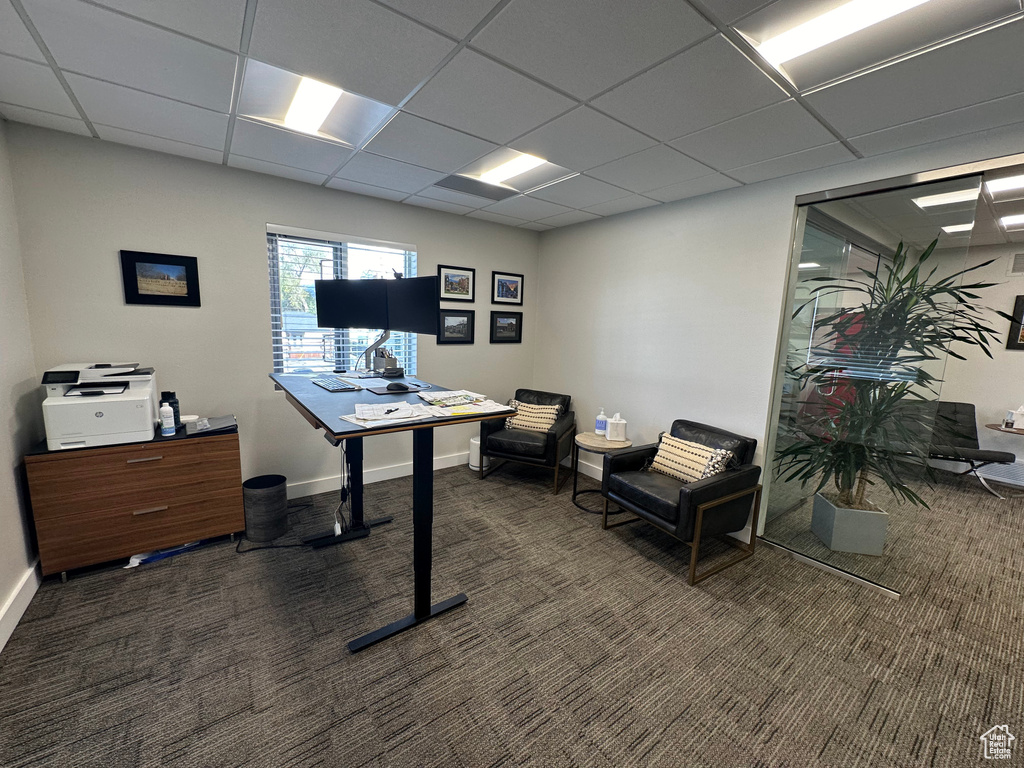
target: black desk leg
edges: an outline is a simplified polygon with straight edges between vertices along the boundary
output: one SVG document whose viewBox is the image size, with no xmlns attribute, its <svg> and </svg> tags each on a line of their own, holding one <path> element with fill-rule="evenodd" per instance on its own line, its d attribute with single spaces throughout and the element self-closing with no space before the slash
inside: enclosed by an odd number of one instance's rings
<svg viewBox="0 0 1024 768">
<path fill-rule="evenodd" d="M 336 534 L 333 530 L 324 534 L 305 539 L 303 543 L 318 548 L 353 540 L 364 538 L 370 535 L 371 527 L 392 522 L 393 518 L 388 516 L 365 521 L 363 513 L 363 438 L 353 437 L 344 441 L 345 447 L 343 462 L 346 462 L 351 485 L 351 524 L 348 530 Z"/>
<path fill-rule="evenodd" d="M 411 614 L 348 643 L 349 651 L 355 653 L 380 641 L 404 631 L 468 601 L 467 595 L 461 593 L 436 604 L 431 604 L 432 537 L 433 509 L 433 428 L 428 427 L 413 430 L 413 516 L 414 538 L 413 566 L 414 570 L 414 610 Z"/>
</svg>

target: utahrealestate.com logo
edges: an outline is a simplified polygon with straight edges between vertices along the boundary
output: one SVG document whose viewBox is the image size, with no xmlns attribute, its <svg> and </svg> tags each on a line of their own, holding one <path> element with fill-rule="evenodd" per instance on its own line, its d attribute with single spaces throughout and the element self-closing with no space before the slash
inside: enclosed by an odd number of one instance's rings
<svg viewBox="0 0 1024 768">
<path fill-rule="evenodd" d="M 1012 757 L 1013 742 L 1017 739 L 1011 734 L 1007 725 L 998 725 L 991 728 L 980 736 L 984 746 L 984 759 L 1005 760 Z"/>
</svg>

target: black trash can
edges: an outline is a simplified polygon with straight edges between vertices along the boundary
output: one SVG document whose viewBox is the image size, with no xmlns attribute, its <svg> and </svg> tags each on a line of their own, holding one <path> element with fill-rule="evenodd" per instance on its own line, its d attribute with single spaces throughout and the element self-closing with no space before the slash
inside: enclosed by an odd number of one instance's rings
<svg viewBox="0 0 1024 768">
<path fill-rule="evenodd" d="M 286 477 L 281 475 L 265 475 L 252 478 L 243 482 L 243 498 L 247 540 L 255 542 L 269 542 L 283 535 L 288 530 Z"/>
</svg>

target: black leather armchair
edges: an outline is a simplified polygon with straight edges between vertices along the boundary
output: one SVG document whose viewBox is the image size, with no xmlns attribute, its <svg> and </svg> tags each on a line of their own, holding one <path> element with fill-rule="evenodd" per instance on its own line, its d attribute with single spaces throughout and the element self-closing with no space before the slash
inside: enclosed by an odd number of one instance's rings
<svg viewBox="0 0 1024 768">
<path fill-rule="evenodd" d="M 725 568 L 737 563 L 753 554 L 756 540 L 761 491 L 759 480 L 761 468 L 752 463 L 758 441 L 707 425 L 687 420 L 675 420 L 668 434 L 680 439 L 730 451 L 737 457 L 724 472 L 688 484 L 658 472 L 643 469 L 657 453 L 658 443 L 612 451 L 604 455 L 602 490 L 605 501 L 603 529 L 636 521 L 632 519 L 608 524 L 608 501 L 617 503 L 625 510 L 689 545 L 691 549 L 688 582 L 692 585 Z M 696 569 L 700 543 L 708 536 L 732 533 L 744 529 L 752 509 L 751 534 L 747 545 L 727 535 L 724 541 L 742 550 L 742 554 L 712 568 L 697 576 Z"/>
<path fill-rule="evenodd" d="M 480 480 L 502 465 L 498 464 L 485 474 L 483 458 L 502 459 L 520 463 L 554 469 L 554 491 L 556 495 L 569 475 L 565 473 L 560 484 L 559 479 L 559 470 L 561 463 L 570 453 L 576 430 L 574 412 L 570 411 L 571 396 L 528 389 L 517 389 L 513 398 L 521 402 L 539 405 L 562 405 L 561 413 L 549 430 L 543 433 L 534 431 L 505 428 L 505 420 L 498 419 L 481 422 L 480 441 Z"/>
<path fill-rule="evenodd" d="M 1005 498 L 990 487 L 985 477 L 977 471 L 983 467 L 996 463 L 1013 464 L 1016 460 L 1015 454 L 1009 452 L 979 448 L 979 442 L 975 406 L 970 403 L 946 401 L 938 401 L 936 405 L 935 427 L 933 431 L 929 451 L 929 458 L 966 463 L 968 468 L 959 474 L 973 474 L 988 491 L 1000 499 Z"/>
</svg>

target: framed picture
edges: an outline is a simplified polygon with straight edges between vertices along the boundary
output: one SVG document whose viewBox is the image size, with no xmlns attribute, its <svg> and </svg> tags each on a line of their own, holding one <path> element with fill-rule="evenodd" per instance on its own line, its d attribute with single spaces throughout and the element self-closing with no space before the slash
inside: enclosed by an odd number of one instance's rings
<svg viewBox="0 0 1024 768">
<path fill-rule="evenodd" d="M 475 298 L 475 269 L 444 265 L 438 265 L 438 274 L 440 286 L 440 301 L 458 301 L 473 302 Z"/>
<path fill-rule="evenodd" d="M 522 343 L 522 326 L 523 312 L 491 311 L 490 343 Z"/>
<path fill-rule="evenodd" d="M 492 303 L 523 305 L 523 274 L 508 273 L 493 271 L 492 276 Z"/>
<path fill-rule="evenodd" d="M 473 344 L 475 332 L 475 311 L 471 310 L 451 309 L 440 309 L 439 333 L 437 337 L 437 344 Z"/>
<path fill-rule="evenodd" d="M 1007 349 L 1024 349 L 1024 295 L 1017 295 L 1015 301 L 1011 323 L 1006 346 Z"/>
<path fill-rule="evenodd" d="M 122 278 L 126 304 L 160 305 L 200 307 L 200 292 L 197 259 L 192 257 L 122 250 L 120 254 Z"/>
</svg>

